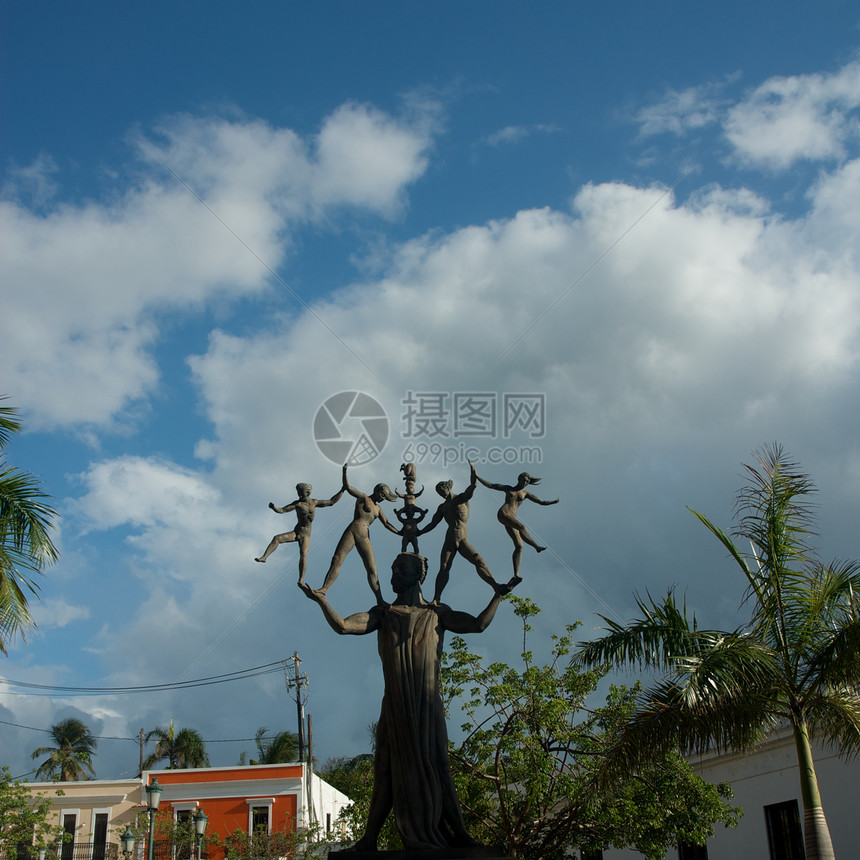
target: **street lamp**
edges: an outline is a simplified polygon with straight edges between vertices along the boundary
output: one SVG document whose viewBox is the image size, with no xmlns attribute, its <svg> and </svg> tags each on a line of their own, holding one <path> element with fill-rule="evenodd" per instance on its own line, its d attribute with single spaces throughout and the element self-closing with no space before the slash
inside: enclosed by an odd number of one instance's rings
<svg viewBox="0 0 860 860">
<path fill-rule="evenodd" d="M 155 778 L 152 783 L 146 786 L 147 809 L 149 816 L 148 847 L 147 860 L 154 860 L 154 831 L 155 815 L 158 809 L 164 788 L 158 784 L 157 778 Z"/>
<path fill-rule="evenodd" d="M 196 860 L 201 860 L 201 848 L 203 836 L 207 827 L 208 818 L 201 807 L 193 817 L 196 839 Z"/>
<path fill-rule="evenodd" d="M 124 860 L 130 860 L 135 848 L 135 836 L 130 827 L 127 823 L 126 829 L 119 838 L 122 846 L 122 851 Z"/>
</svg>

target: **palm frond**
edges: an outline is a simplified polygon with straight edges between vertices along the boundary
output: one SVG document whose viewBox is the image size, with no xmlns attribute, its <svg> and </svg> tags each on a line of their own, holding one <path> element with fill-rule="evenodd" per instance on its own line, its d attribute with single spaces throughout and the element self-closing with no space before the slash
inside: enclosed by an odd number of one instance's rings
<svg viewBox="0 0 860 860">
<path fill-rule="evenodd" d="M 804 612 L 802 631 L 806 645 L 803 685 L 818 690 L 830 685 L 848 684 L 860 690 L 860 566 L 855 562 L 835 562 L 826 568 L 820 567 L 810 585 L 801 607 Z"/>
<path fill-rule="evenodd" d="M 668 679 L 656 684 L 643 693 L 635 712 L 606 754 L 601 770 L 601 779 L 605 780 L 613 773 L 625 768 L 635 769 L 647 764 L 656 754 L 676 747 L 683 752 L 700 754 L 710 750 L 749 750 L 758 745 L 776 725 L 772 703 L 766 695 L 713 696 L 705 703 L 699 698 L 692 707 L 685 686 L 676 680 Z"/>
<path fill-rule="evenodd" d="M 58 553 L 51 537 L 56 511 L 43 500 L 49 498 L 42 488 L 41 484 L 33 475 L 7 465 L 0 473 L 0 546 L 15 552 L 20 556 L 18 564 L 32 570 L 40 570 L 44 565 L 57 561 Z"/>
<path fill-rule="evenodd" d="M 0 405 L 0 451 L 4 450 L 11 436 L 19 432 L 22 427 L 21 423 L 17 418 L 18 411 L 16 407 Z M 5 400 L 9 399 L 7 394 L 0 396 L 0 403 Z"/>
<path fill-rule="evenodd" d="M 780 668 L 773 652 L 750 635 L 742 632 L 699 631 L 696 635 L 698 647 L 694 653 L 679 657 L 675 661 L 677 673 L 675 678 L 691 711 L 706 711 L 710 703 L 715 701 L 742 698 L 750 689 L 771 691 L 775 697 L 780 684 Z"/>
<path fill-rule="evenodd" d="M 675 659 L 695 651 L 696 643 L 696 620 L 687 618 L 685 602 L 678 606 L 671 589 L 660 604 L 649 596 L 647 601 L 637 595 L 636 602 L 642 616 L 623 625 L 603 615 L 599 616 L 607 626 L 608 634 L 590 642 L 578 643 L 573 660 L 577 666 L 586 667 L 613 664 L 618 666 L 671 668 Z"/>
<path fill-rule="evenodd" d="M 787 456 L 779 444 L 773 443 L 754 451 L 757 465 L 744 465 L 747 475 L 747 484 L 739 491 L 736 501 L 736 513 L 738 521 L 735 533 L 753 542 L 757 549 L 764 569 L 773 572 L 806 560 L 808 551 L 807 536 L 814 534 L 812 527 L 814 520 L 813 508 L 805 499 L 817 491 L 809 476 L 802 472 L 798 464 Z"/>
<path fill-rule="evenodd" d="M 845 758 L 853 758 L 860 755 L 860 694 L 857 687 L 845 685 L 837 688 L 830 688 L 807 698 L 804 709 L 811 734 L 820 740 L 830 742 Z"/>
</svg>

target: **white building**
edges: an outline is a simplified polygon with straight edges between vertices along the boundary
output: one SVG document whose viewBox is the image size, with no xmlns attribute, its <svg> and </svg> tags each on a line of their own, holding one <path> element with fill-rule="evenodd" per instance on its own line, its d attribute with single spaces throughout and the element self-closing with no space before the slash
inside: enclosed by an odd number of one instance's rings
<svg viewBox="0 0 860 860">
<path fill-rule="evenodd" d="M 791 729 L 785 729 L 777 733 L 759 749 L 749 754 L 711 753 L 689 759 L 696 773 L 710 783 L 730 782 L 735 795 L 733 803 L 742 808 L 744 815 L 736 829 L 720 827 L 703 852 L 678 850 L 669 854 L 667 860 L 779 860 L 803 860 L 802 807 L 797 756 Z M 822 803 L 831 833 L 835 854 L 838 860 L 860 860 L 860 762 L 843 760 L 831 749 L 813 743 L 813 754 Z M 639 857 L 638 852 L 608 850 L 602 853 L 605 860 Z"/>
</svg>

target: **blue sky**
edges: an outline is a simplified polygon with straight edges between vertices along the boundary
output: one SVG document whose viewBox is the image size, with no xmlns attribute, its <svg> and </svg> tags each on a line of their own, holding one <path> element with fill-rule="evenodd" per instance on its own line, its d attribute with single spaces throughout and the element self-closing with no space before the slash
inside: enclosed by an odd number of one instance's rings
<svg viewBox="0 0 860 860">
<path fill-rule="evenodd" d="M 688 504 L 728 526 L 743 463 L 762 444 L 778 439 L 818 482 L 822 556 L 855 558 L 860 466 L 857 365 L 860 324 L 860 14 L 848 2 L 724 4 L 314 3 L 53 4 L 4 2 L 1 7 L 0 389 L 20 407 L 27 431 L 9 447 L 10 460 L 41 475 L 61 511 L 61 560 L 43 579 L 37 630 L 11 648 L 0 673 L 10 680 L 77 687 L 160 684 L 236 671 L 299 654 L 309 678 L 317 757 L 364 752 L 381 693 L 374 642 L 339 640 L 295 587 L 297 548 L 283 545 L 264 566 L 253 563 L 273 535 L 294 524 L 266 508 L 293 500 L 295 483 L 309 480 L 320 498 L 336 492 L 341 472 L 315 446 L 312 421 L 323 400 L 341 391 L 365 391 L 381 404 L 391 421 L 387 446 L 350 478 L 363 491 L 381 480 L 402 489 L 398 469 L 407 447 L 439 440 L 404 437 L 406 394 L 542 395 L 547 410 L 541 436 L 533 440 L 520 428 L 479 438 L 478 460 L 503 447 L 509 463 L 480 463 L 482 477 L 509 483 L 524 469 L 544 477 L 537 493 L 562 505 L 523 508 L 522 517 L 551 551 L 524 554 L 522 592 L 543 607 L 539 638 L 581 618 L 585 636 L 598 625 L 594 612 L 628 618 L 636 591 L 682 588 L 704 624 L 737 625 L 742 585 L 718 546 L 684 509 Z M 294 709 L 277 674 L 230 684 L 141 695 L 30 695 L 0 683 L 0 758 L 21 775 L 53 721 L 76 714 L 101 737 L 95 771 L 107 779 L 136 771 L 136 732 L 173 721 L 202 731 L 215 764 L 234 764 L 252 736 L 259 726 L 294 728 Z M 500 580 L 510 575 L 510 543 L 494 517 L 500 498 L 480 487 L 471 506 L 470 537 Z M 319 584 L 353 506 L 346 500 L 317 514 L 308 578 Z M 343 613 L 367 608 L 373 599 L 354 553 L 329 596 Z M 444 597 L 450 604 L 478 612 L 490 595 L 468 564 L 459 561 Z M 437 480 L 468 481 L 467 463 L 434 461 L 431 448 L 417 470 L 431 511 Z M 508 660 L 517 654 L 514 617 L 504 609 L 477 647 Z M 399 542 L 377 525 L 371 532 L 383 583 Z M 441 533 L 420 542 L 435 577 Z M 522 445 L 538 446 L 541 461 L 523 464 Z M 448 448 L 466 440 L 448 423 Z"/>
</svg>

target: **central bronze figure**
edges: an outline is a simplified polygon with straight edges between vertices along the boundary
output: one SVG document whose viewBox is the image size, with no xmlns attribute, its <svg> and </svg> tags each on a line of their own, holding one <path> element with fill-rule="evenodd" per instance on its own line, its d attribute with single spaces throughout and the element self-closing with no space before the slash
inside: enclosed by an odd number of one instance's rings
<svg viewBox="0 0 860 860">
<path fill-rule="evenodd" d="M 491 623 L 504 593 L 511 589 L 498 586 L 486 608 L 477 616 L 455 610 L 445 604 L 427 603 L 420 590 L 427 571 L 427 559 L 414 553 L 400 553 L 393 562 L 391 584 L 397 599 L 391 604 L 378 604 L 367 611 L 341 618 L 322 594 L 305 584 L 300 586 L 308 597 L 319 604 L 329 625 L 339 634 L 360 635 L 376 632 L 386 687 L 377 728 L 373 794 L 365 834 L 353 850 L 375 850 L 382 825 L 392 808 L 396 825 L 406 849 L 464 848 L 478 845 L 467 833 L 449 769 L 447 732 L 439 686 L 440 663 L 445 631 L 462 634 L 482 632 Z"/>
</svg>

